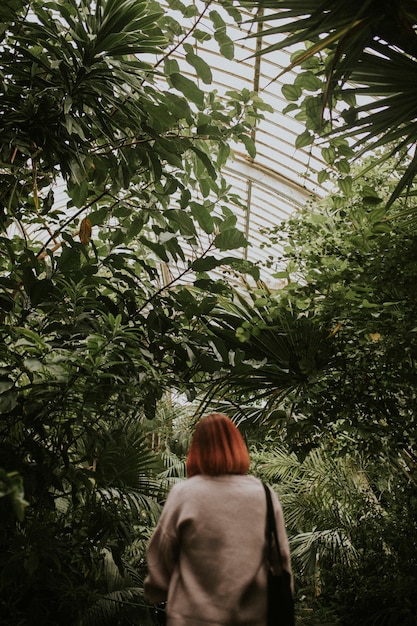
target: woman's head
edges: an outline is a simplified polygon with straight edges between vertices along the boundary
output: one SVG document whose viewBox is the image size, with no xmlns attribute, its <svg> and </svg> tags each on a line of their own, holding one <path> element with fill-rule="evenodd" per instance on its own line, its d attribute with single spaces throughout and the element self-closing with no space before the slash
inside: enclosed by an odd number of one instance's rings
<svg viewBox="0 0 417 626">
<path fill-rule="evenodd" d="M 250 462 L 247 448 L 241 434 L 231 420 L 225 415 L 221 413 L 213 413 L 201 419 L 197 425 L 192 441 L 187 460 L 187 473 L 189 477 L 199 474 L 215 475 L 226 474 L 244 474 L 248 471 Z"/>
</svg>

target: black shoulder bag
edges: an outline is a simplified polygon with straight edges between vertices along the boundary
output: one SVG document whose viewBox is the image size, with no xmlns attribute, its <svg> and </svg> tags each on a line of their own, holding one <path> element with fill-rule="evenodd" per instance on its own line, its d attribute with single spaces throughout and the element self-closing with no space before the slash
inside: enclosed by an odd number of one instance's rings
<svg viewBox="0 0 417 626">
<path fill-rule="evenodd" d="M 267 516 L 266 520 L 268 572 L 267 585 L 267 626 L 294 626 L 295 622 L 294 613 L 294 602 L 291 587 L 291 577 L 288 571 L 283 568 L 282 557 L 277 533 L 270 489 L 267 485 L 263 484 L 265 491 L 267 503 Z M 275 541 L 280 565 L 280 573 L 274 573 L 272 566 L 273 560 L 272 549 L 273 541 Z"/>
</svg>

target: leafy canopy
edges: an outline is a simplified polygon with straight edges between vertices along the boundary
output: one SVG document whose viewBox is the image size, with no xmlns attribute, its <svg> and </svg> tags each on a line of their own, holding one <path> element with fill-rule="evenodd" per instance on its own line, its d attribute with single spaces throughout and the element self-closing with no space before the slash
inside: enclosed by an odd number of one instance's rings
<svg viewBox="0 0 417 626">
<path fill-rule="evenodd" d="M 0 562 L 4 575 L 0 582 L 0 622 L 9 626 L 29 621 L 41 624 L 145 624 L 151 620 L 143 598 L 144 546 L 176 467 L 182 465 L 171 457 L 171 469 L 165 469 L 159 420 L 152 431 L 149 425 L 166 394 L 175 388 L 193 398 L 203 380 L 191 379 L 190 357 L 194 345 L 206 340 L 199 322 L 230 289 L 221 271 L 259 273 L 241 258 L 241 249 L 248 245 L 233 210 L 239 200 L 230 190 L 220 171 L 230 154 L 230 142 L 242 141 L 253 152 L 250 131 L 258 116 L 255 96 L 247 91 L 219 96 L 209 86 L 212 73 L 199 54 L 199 44 L 212 37 L 225 57 L 233 57 L 233 47 L 219 6 L 187 6 L 173 1 L 165 11 L 153 0 L 70 0 L 63 2 L 11 1 L 1 5 L 0 114 L 0 469 Z M 192 24 L 180 23 L 175 16 L 178 9 Z M 186 76 L 182 69 L 183 61 L 190 67 Z"/>
</svg>

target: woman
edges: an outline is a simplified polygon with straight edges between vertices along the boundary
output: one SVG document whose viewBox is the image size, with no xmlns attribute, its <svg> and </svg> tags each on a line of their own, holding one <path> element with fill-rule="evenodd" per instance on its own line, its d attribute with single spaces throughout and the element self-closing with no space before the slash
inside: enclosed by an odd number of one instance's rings
<svg viewBox="0 0 417 626">
<path fill-rule="evenodd" d="M 148 546 L 147 556 L 149 573 L 145 581 L 145 594 L 150 603 L 157 603 L 167 600 L 167 626 L 265 626 L 266 622 L 266 499 L 262 483 L 254 477 L 246 475 L 250 462 L 247 448 L 237 428 L 225 414 L 213 413 L 200 420 L 195 431 L 187 460 L 187 480 L 175 485 L 169 495 L 156 528 Z M 276 496 L 272 494 L 277 528 L 284 568 L 291 572 L 289 548 L 281 505 Z"/>
</svg>

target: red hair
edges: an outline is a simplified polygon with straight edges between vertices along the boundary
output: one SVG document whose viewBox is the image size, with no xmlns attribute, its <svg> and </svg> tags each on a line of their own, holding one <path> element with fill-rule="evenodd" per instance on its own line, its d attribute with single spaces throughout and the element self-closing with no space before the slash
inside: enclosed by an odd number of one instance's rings
<svg viewBox="0 0 417 626">
<path fill-rule="evenodd" d="M 187 458 L 187 475 L 191 477 L 198 474 L 216 475 L 225 474 L 244 474 L 248 471 L 250 462 L 248 450 L 240 432 L 227 415 L 220 413 L 213 413 L 201 419 L 197 425 Z"/>
</svg>

